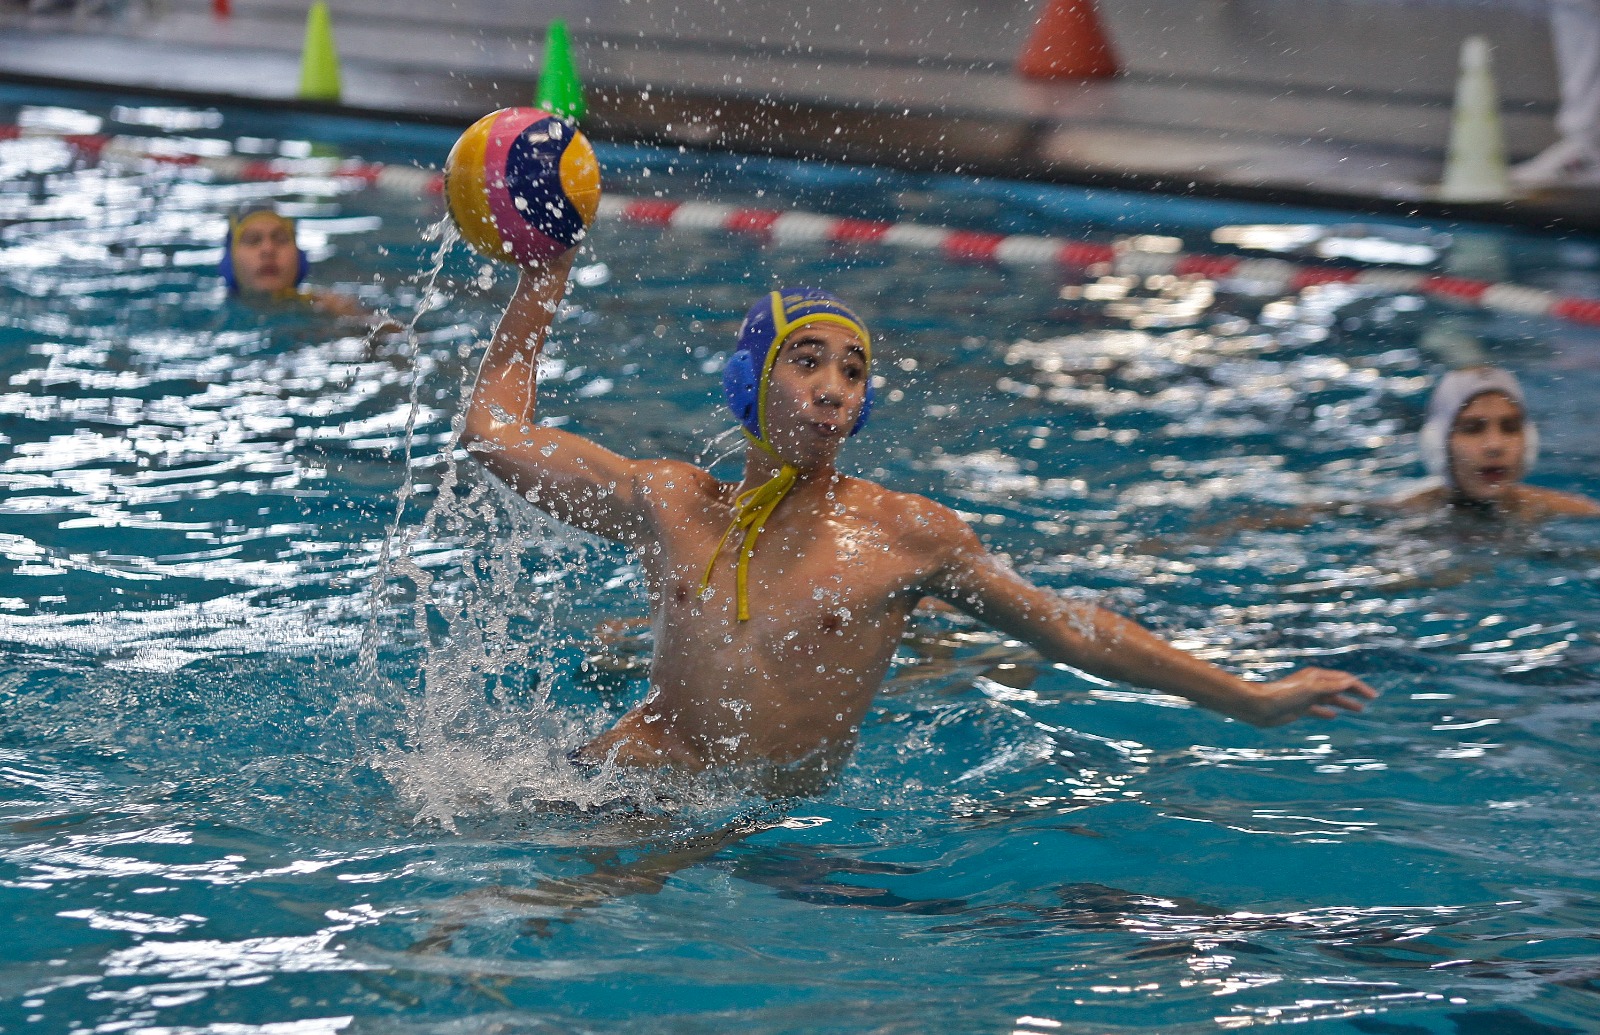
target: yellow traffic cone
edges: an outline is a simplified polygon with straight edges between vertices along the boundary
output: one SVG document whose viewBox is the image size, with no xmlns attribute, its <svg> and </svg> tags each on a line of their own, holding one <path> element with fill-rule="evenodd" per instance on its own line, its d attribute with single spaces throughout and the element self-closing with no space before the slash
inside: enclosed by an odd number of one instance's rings
<svg viewBox="0 0 1600 1035">
<path fill-rule="evenodd" d="M 338 57 L 333 38 L 330 15 L 325 0 L 316 0 L 308 11 L 302 57 L 299 97 L 304 100 L 338 102 L 341 97 L 341 81 Z"/>
<path fill-rule="evenodd" d="M 1506 200 L 1512 197 L 1490 55 L 1490 43 L 1482 36 L 1473 36 L 1465 40 L 1461 48 L 1460 67 L 1444 179 L 1436 195 L 1438 200 L 1452 202 L 1489 202 Z"/>
</svg>

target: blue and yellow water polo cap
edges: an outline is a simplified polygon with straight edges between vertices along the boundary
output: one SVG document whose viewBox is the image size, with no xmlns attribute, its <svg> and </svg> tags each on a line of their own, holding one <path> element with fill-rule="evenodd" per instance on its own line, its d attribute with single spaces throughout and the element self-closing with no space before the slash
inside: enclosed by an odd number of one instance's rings
<svg viewBox="0 0 1600 1035">
<path fill-rule="evenodd" d="M 723 370 L 723 388 L 729 406 L 749 435 L 765 447 L 767 440 L 765 406 L 767 384 L 778 354 L 778 346 L 800 328 L 813 323 L 831 323 L 851 329 L 861 341 L 870 370 L 871 337 L 863 321 L 838 297 L 822 289 L 801 287 L 774 290 L 750 308 L 741 327 L 735 350 Z M 849 433 L 855 435 L 865 426 L 875 397 L 869 377 L 863 407 Z"/>
<path fill-rule="evenodd" d="M 801 328 L 814 323 L 830 323 L 848 328 L 860 339 L 870 372 L 871 339 L 864 323 L 839 298 L 824 290 L 812 288 L 786 288 L 770 293 L 750 309 L 741 327 L 736 348 L 723 370 L 723 385 L 726 398 L 750 443 L 777 457 L 769 444 L 766 420 L 767 389 L 782 343 Z M 734 501 L 735 514 L 706 567 L 700 591 L 707 589 L 719 556 L 736 531 L 743 530 L 736 568 L 736 597 L 738 620 L 749 620 L 747 577 L 749 561 L 765 523 L 795 484 L 799 473 L 795 467 L 780 460 L 780 471 L 769 480 L 740 494 Z M 874 396 L 869 375 L 862 408 L 849 433 L 852 437 L 866 425 Z"/>
</svg>

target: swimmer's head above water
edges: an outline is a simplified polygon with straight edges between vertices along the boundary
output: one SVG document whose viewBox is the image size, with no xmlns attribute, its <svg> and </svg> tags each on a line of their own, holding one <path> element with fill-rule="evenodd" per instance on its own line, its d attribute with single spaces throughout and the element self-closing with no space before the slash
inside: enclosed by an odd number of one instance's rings
<svg viewBox="0 0 1600 1035">
<path fill-rule="evenodd" d="M 230 295 L 250 294 L 280 296 L 292 294 L 305 278 L 309 268 L 309 258 L 297 243 L 295 221 L 266 205 L 244 207 L 230 217 L 223 255 L 218 271 L 227 286 Z"/>
<path fill-rule="evenodd" d="M 1493 366 L 1477 366 L 1451 371 L 1441 379 L 1431 396 L 1419 443 L 1429 474 L 1442 479 L 1455 499 L 1492 505 L 1505 499 L 1531 470 L 1538 454 L 1538 431 L 1527 417 L 1523 390 L 1511 372 Z"/>
<path fill-rule="evenodd" d="M 805 327 L 820 325 L 840 327 L 852 333 L 859 342 L 864 374 L 871 366 L 871 337 L 863 321 L 836 296 L 816 288 L 784 288 L 770 292 L 750 308 L 741 326 L 737 344 L 723 371 L 723 388 L 729 406 L 751 440 L 770 452 L 771 441 L 767 409 L 770 382 L 783 344 Z M 865 426 L 874 401 L 870 377 L 865 377 L 865 399 L 847 434 L 853 436 Z"/>
</svg>

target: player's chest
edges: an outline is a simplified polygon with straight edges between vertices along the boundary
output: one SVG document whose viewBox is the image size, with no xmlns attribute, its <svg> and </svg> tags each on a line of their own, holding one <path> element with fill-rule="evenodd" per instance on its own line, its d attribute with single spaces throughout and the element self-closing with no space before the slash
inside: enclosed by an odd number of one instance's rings
<svg viewBox="0 0 1600 1035">
<path fill-rule="evenodd" d="M 747 541 L 745 529 L 705 520 L 684 522 L 669 551 L 655 566 L 655 577 L 663 589 L 681 596 L 684 587 L 696 595 L 705 581 L 716 596 L 733 592 L 742 562 L 753 610 L 758 601 L 782 600 L 786 614 L 827 624 L 838 618 L 846 621 L 878 606 L 917 580 L 918 571 L 914 560 L 898 549 L 892 531 L 846 518 L 823 517 L 805 521 L 773 522 Z"/>
</svg>

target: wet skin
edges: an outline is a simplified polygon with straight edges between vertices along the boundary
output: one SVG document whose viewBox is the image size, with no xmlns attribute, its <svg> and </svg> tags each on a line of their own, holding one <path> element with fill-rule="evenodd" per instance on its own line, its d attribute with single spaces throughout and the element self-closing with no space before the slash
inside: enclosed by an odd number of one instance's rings
<svg viewBox="0 0 1600 1035">
<path fill-rule="evenodd" d="M 537 356 L 570 268 L 570 253 L 543 270 L 525 271 L 484 358 L 461 441 L 490 471 L 558 520 L 634 548 L 645 572 L 656 644 L 647 699 L 581 751 L 589 760 L 702 769 L 712 766 L 835 762 L 847 755 L 915 606 L 924 595 L 936 597 L 1039 650 L 1045 657 L 1109 678 L 1180 695 L 1235 718 L 1263 726 L 1362 709 L 1376 692 L 1345 672 L 1308 668 L 1272 683 L 1250 683 L 1170 646 L 1134 623 L 1092 605 L 1070 602 L 1030 584 L 983 548 L 976 535 L 954 512 L 938 503 L 838 473 L 834 462 L 864 401 L 868 372 L 861 344 L 848 328 L 808 324 L 780 344 L 768 391 L 768 424 L 773 449 L 801 472 L 795 487 L 767 523 L 749 564 L 749 621 L 738 622 L 735 601 L 736 540 L 718 559 L 706 593 L 700 593 L 701 576 L 735 513 L 734 497 L 776 474 L 779 462 L 759 448 L 748 448 L 743 480 L 730 485 L 685 462 L 627 459 L 581 437 L 534 423 Z"/>
</svg>

